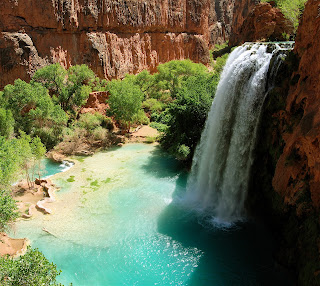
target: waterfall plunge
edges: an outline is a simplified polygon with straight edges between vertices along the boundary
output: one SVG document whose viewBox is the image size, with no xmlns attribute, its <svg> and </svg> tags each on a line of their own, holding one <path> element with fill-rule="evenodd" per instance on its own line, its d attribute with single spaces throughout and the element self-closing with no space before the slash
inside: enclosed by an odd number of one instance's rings
<svg viewBox="0 0 320 286">
<path fill-rule="evenodd" d="M 248 44 L 237 48 L 231 53 L 222 74 L 212 106 L 199 144 L 194 155 L 191 173 L 189 177 L 184 203 L 204 216 L 209 218 L 211 223 L 227 226 L 244 218 L 244 205 L 247 193 L 250 170 L 253 160 L 253 150 L 255 145 L 258 123 L 267 88 L 267 80 L 270 63 L 273 56 L 277 58 L 281 55 L 283 48 L 276 44 L 272 52 L 267 52 L 269 46 L 262 44 Z M 279 61 L 275 61 L 271 69 L 271 79 L 279 66 Z"/>
</svg>

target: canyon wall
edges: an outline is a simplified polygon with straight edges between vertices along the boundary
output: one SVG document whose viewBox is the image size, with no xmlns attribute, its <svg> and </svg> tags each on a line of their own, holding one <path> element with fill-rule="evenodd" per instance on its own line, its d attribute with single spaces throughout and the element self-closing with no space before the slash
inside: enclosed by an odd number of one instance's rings
<svg viewBox="0 0 320 286">
<path fill-rule="evenodd" d="M 232 31 L 229 44 L 232 46 L 240 45 L 246 42 L 263 41 L 282 41 L 286 40 L 286 37 L 294 34 L 294 27 L 292 23 L 288 20 L 278 8 L 274 7 L 269 3 L 262 3 L 254 6 L 249 9 L 243 7 L 244 11 L 249 11 L 245 17 L 239 19 L 235 17 Z"/>
<path fill-rule="evenodd" d="M 50 63 L 59 62 L 67 67 L 76 64 L 88 64 L 99 77 L 112 78 L 121 78 L 127 73 L 137 73 L 145 69 L 155 71 L 158 64 L 171 60 L 189 58 L 196 62 L 209 63 L 209 47 L 217 43 L 222 43 L 229 39 L 235 14 L 239 25 L 256 1 L 252 0 L 152 0 L 146 1 L 138 0 L 8 0 L 0 2 L 0 87 L 13 82 L 17 77 L 28 81 L 36 69 Z M 235 8 L 246 7 L 243 11 Z"/>
<path fill-rule="evenodd" d="M 252 185 L 249 196 L 248 203 L 255 210 L 259 209 L 265 220 L 269 221 L 275 231 L 278 247 L 276 254 L 281 263 L 293 270 L 298 279 L 298 285 L 313 286 L 320 285 L 320 112 L 320 83 L 319 79 L 320 71 L 320 0 L 309 0 L 306 5 L 305 10 L 298 29 L 295 48 L 280 71 L 275 89 L 268 95 L 264 109 L 260 131 L 260 137 L 257 147 L 257 154 L 253 169 Z"/>
</svg>

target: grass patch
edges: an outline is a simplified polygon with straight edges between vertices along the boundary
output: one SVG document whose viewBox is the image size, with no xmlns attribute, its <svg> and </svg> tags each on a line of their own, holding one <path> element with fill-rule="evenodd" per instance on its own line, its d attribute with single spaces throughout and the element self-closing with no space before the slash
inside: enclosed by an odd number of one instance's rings
<svg viewBox="0 0 320 286">
<path fill-rule="evenodd" d="M 91 181 L 90 186 L 95 187 L 100 187 L 98 180 L 96 180 L 92 182 Z"/>
<path fill-rule="evenodd" d="M 101 182 L 106 183 L 107 183 L 111 182 L 111 178 L 107 178 L 107 179 Z"/>
<path fill-rule="evenodd" d="M 67 182 L 74 182 L 75 180 L 75 176 L 70 176 L 67 180 Z"/>
<path fill-rule="evenodd" d="M 157 136 L 147 136 L 145 139 L 145 143 L 151 144 L 156 142 L 157 140 Z"/>
</svg>

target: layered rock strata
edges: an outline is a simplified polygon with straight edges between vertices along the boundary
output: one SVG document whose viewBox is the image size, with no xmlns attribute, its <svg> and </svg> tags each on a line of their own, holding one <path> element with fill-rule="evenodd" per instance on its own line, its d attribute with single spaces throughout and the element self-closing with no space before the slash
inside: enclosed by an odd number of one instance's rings
<svg viewBox="0 0 320 286">
<path fill-rule="evenodd" d="M 0 88 L 19 77 L 27 81 L 37 68 L 53 62 L 59 62 L 67 67 L 76 64 L 88 64 L 100 77 L 111 78 L 121 78 L 127 73 L 137 73 L 144 69 L 155 71 L 158 64 L 171 60 L 189 58 L 196 62 L 209 63 L 209 47 L 216 43 L 221 43 L 229 39 L 232 27 L 233 19 L 235 15 L 239 24 L 256 1 L 250 0 L 165 0 L 161 1 L 123 0 L 9 0 L 0 2 Z M 235 4 L 247 8 L 244 12 L 234 8 Z M 237 16 L 241 12 L 241 17 Z"/>
</svg>

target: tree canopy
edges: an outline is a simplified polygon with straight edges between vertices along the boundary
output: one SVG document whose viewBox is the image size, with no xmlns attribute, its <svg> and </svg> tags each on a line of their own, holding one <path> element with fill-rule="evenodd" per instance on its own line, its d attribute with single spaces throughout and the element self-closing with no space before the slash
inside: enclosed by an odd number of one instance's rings
<svg viewBox="0 0 320 286">
<path fill-rule="evenodd" d="M 126 79 L 122 80 L 113 80 L 108 84 L 108 88 L 110 95 L 108 101 L 109 106 L 110 104 L 110 110 L 117 120 L 125 124 L 129 129 L 131 123 L 133 120 L 134 116 L 138 113 L 141 108 L 143 96 L 143 94 L 139 87 L 133 83 L 130 79 Z"/>
<path fill-rule="evenodd" d="M 86 65 L 78 65 L 72 66 L 66 71 L 61 65 L 57 63 L 58 64 L 52 64 L 37 70 L 32 79 L 33 82 L 41 83 L 44 87 L 48 89 L 50 94 L 66 113 L 67 112 L 75 118 L 79 109 L 86 101 L 93 88 L 100 84 L 99 79 L 98 82 L 93 71 Z"/>
</svg>

